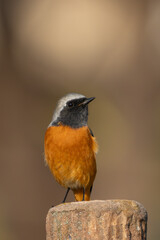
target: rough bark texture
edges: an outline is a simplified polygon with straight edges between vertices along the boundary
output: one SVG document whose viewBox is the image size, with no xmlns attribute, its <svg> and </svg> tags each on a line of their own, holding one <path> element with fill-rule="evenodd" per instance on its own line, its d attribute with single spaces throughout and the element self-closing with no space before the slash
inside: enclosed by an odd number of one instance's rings
<svg viewBox="0 0 160 240">
<path fill-rule="evenodd" d="M 139 203 L 135 201 L 125 200 L 108 200 L 104 201 L 96 200 L 95 201 L 83 202 L 73 202 L 59 205 L 50 209 L 48 213 L 46 222 L 47 240 L 81 240 L 85 239 L 94 240 L 146 240 L 147 226 L 147 213 L 144 207 Z"/>
</svg>

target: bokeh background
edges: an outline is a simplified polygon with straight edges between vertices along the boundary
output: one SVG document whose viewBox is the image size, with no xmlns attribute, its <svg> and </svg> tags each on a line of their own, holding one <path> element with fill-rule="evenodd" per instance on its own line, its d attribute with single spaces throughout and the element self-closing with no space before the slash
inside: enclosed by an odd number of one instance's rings
<svg viewBox="0 0 160 240">
<path fill-rule="evenodd" d="M 160 1 L 150 0 L 50 0 L 44 1 L 40 0 L 0 0 L 0 7 L 0 109 L 0 240 L 45 240 L 45 219 L 49 208 L 61 202 L 66 191 L 56 183 L 49 170 L 44 163 L 43 146 L 45 130 L 51 120 L 54 108 L 58 99 L 69 92 L 77 92 L 90 97 L 95 96 L 96 100 L 89 106 L 89 125 L 97 138 L 99 145 L 99 152 L 97 156 L 98 171 L 93 190 L 92 199 L 128 199 L 140 201 L 148 211 L 149 216 L 148 227 L 148 239 L 160 240 L 160 230 L 159 226 L 160 218 Z M 71 192 L 67 201 L 75 201 Z"/>
</svg>

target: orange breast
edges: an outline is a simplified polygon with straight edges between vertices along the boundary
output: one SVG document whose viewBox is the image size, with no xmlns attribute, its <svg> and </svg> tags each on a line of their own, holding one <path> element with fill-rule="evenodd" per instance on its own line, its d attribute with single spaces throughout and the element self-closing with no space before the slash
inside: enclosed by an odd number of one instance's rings
<svg viewBox="0 0 160 240">
<path fill-rule="evenodd" d="M 80 128 L 75 129 L 65 126 L 59 125 L 61 126 L 52 126 L 47 129 L 45 136 L 45 159 L 51 170 L 55 178 L 62 186 L 66 187 L 70 187 L 71 189 L 75 189 L 83 187 L 90 187 L 93 183 L 96 173 L 96 168 L 95 153 L 97 150 L 97 145 L 94 137 L 92 137 L 87 126 Z"/>
</svg>

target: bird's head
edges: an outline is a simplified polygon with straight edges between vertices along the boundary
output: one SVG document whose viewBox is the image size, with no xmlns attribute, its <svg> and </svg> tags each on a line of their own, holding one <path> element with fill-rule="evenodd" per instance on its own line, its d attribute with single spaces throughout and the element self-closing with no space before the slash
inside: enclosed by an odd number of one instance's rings
<svg viewBox="0 0 160 240">
<path fill-rule="evenodd" d="M 87 98 L 83 95 L 75 93 L 71 93 L 66 95 L 59 100 L 56 108 L 54 112 L 52 121 L 49 126 L 56 126 L 60 124 L 69 126 L 73 128 L 77 128 L 88 125 L 87 124 L 88 118 L 88 105 L 91 101 L 95 99 L 94 97 L 88 98 Z"/>
</svg>

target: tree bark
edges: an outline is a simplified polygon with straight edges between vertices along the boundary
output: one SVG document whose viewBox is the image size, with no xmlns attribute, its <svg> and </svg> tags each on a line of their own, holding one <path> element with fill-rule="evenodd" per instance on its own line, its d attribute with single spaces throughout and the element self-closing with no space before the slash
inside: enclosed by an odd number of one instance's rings
<svg viewBox="0 0 160 240">
<path fill-rule="evenodd" d="M 47 240 L 81 240 L 85 239 L 94 240 L 147 240 L 147 212 L 143 206 L 139 203 L 135 201 L 125 200 L 107 200 L 105 201 L 97 200 L 94 201 L 85 202 L 73 202 L 59 205 L 50 209 L 48 213 L 46 222 Z"/>
</svg>

